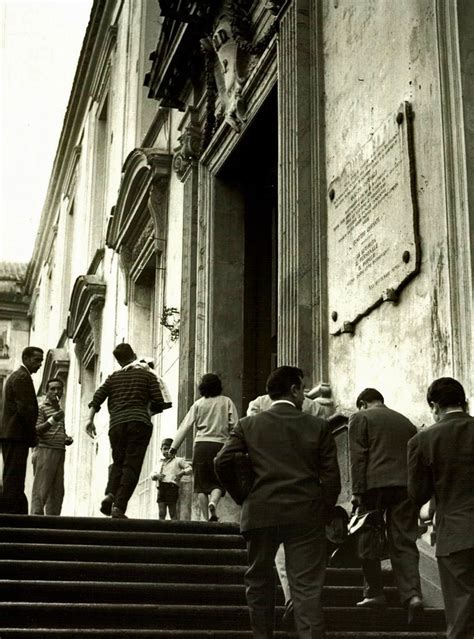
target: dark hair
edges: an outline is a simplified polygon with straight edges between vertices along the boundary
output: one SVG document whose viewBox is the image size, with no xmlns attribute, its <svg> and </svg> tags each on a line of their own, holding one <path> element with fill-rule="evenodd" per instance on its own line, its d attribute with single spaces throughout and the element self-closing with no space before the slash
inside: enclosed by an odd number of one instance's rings
<svg viewBox="0 0 474 639">
<path fill-rule="evenodd" d="M 384 403 L 384 398 L 382 394 L 377 390 L 373 388 L 366 388 L 361 392 L 357 398 L 356 403 L 357 408 L 360 408 L 362 402 L 370 403 L 375 401 L 379 401 Z"/>
<path fill-rule="evenodd" d="M 427 391 L 427 401 L 429 405 L 436 403 L 442 408 L 446 408 L 452 406 L 460 406 L 465 410 L 467 406 L 465 392 L 463 386 L 456 379 L 449 377 L 444 377 L 436 379 L 432 382 Z"/>
<path fill-rule="evenodd" d="M 43 354 L 43 349 L 33 346 L 28 346 L 22 350 L 22 361 L 23 361 L 32 357 L 36 354 L 34 353 L 39 353 Z"/>
<path fill-rule="evenodd" d="M 216 374 L 212 373 L 205 373 L 202 377 L 198 387 L 201 396 L 206 397 L 215 397 L 221 394 L 223 389 L 222 384 L 220 378 Z"/>
<path fill-rule="evenodd" d="M 114 356 L 120 365 L 124 365 L 135 359 L 135 354 L 130 344 L 126 343 L 122 343 L 117 345 L 113 351 Z"/>
<path fill-rule="evenodd" d="M 49 386 L 52 382 L 56 382 L 60 383 L 62 388 L 64 389 L 64 385 L 63 381 L 59 378 L 58 377 L 54 377 L 49 379 L 46 384 L 46 390 L 49 390 Z"/>
<path fill-rule="evenodd" d="M 161 443 L 161 447 L 165 446 L 169 446 L 171 447 L 172 442 L 173 444 L 173 439 L 171 438 L 164 438 Z"/>
<path fill-rule="evenodd" d="M 302 379 L 304 376 L 303 372 L 300 368 L 291 366 L 280 366 L 270 373 L 266 383 L 266 390 L 272 400 L 275 400 L 289 393 L 292 386 L 295 385 L 299 387 L 301 386 Z"/>
<path fill-rule="evenodd" d="M 154 369 L 155 367 L 154 362 L 150 359 L 143 358 L 139 361 L 142 363 L 143 363 L 147 364 L 150 369 Z"/>
</svg>

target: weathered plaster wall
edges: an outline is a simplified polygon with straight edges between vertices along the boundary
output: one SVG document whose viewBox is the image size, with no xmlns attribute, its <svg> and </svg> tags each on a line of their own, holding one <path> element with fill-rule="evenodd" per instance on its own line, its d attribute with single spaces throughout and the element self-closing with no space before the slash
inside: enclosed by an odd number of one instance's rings
<svg viewBox="0 0 474 639">
<path fill-rule="evenodd" d="M 353 157 L 391 113 L 395 116 L 400 104 L 405 100 L 411 102 L 414 113 L 414 131 L 422 257 L 420 274 L 403 290 L 398 304 L 385 303 L 357 324 L 356 333 L 329 337 L 329 374 L 339 408 L 353 411 L 356 395 L 366 386 L 375 386 L 384 394 L 387 404 L 403 411 L 419 425 L 429 419 L 425 398 L 426 387 L 433 377 L 449 373 L 452 364 L 447 281 L 446 230 L 442 188 L 442 164 L 436 26 L 433 0 L 402 0 L 394 4 L 388 0 L 341 1 L 325 0 L 323 12 L 325 115 L 328 184 L 341 173 L 347 161 Z M 391 230 L 388 223 L 380 232 L 390 234 Z"/>
</svg>

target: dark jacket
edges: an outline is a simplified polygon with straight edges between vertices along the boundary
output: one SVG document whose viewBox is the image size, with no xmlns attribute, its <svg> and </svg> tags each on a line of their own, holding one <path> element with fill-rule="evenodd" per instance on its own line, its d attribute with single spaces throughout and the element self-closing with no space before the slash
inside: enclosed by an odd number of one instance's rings
<svg viewBox="0 0 474 639">
<path fill-rule="evenodd" d="M 324 507 L 331 508 L 336 502 L 340 489 L 340 479 L 335 442 L 328 423 L 324 420 L 302 412 L 288 403 L 274 405 L 267 411 L 241 419 L 232 432 L 226 443 L 216 457 L 215 466 L 219 477 L 231 494 L 235 489 L 232 483 L 232 471 L 235 453 L 248 453 L 255 475 L 255 480 L 248 496 L 243 503 L 241 515 L 241 532 L 265 527 L 324 523 Z"/>
<path fill-rule="evenodd" d="M 420 432 L 408 442 L 408 491 L 412 499 L 420 506 L 434 496 L 436 503 L 436 516 L 437 536 L 436 555 L 442 556 L 474 547 L 474 417 L 460 412 L 454 412 L 446 415 L 436 424 Z"/>
<path fill-rule="evenodd" d="M 352 489 L 353 494 L 362 494 L 371 489 L 390 486 L 407 486 L 407 444 L 410 438 L 416 434 L 416 427 L 403 415 L 384 406 L 366 409 L 353 414 L 349 421 L 349 437 Z"/>
<path fill-rule="evenodd" d="M 38 415 L 38 404 L 32 379 L 30 374 L 25 367 L 21 366 L 8 377 L 5 383 L 3 394 L 3 411 L 0 429 L 0 441 L 15 441 L 32 446 L 36 445 L 37 436 L 35 427 Z"/>
</svg>

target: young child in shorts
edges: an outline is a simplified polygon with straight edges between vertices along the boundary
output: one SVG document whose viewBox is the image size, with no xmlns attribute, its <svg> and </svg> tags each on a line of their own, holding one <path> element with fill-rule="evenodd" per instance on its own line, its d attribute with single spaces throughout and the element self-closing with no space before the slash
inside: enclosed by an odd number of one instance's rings
<svg viewBox="0 0 474 639">
<path fill-rule="evenodd" d="M 182 458 L 169 456 L 169 450 L 173 440 L 170 438 L 165 438 L 162 442 L 161 448 L 162 456 L 160 463 L 160 471 L 152 474 L 150 479 L 157 481 L 158 495 L 157 499 L 159 512 L 159 520 L 165 520 L 168 512 L 171 520 L 178 520 L 177 509 L 177 503 L 179 495 L 179 484 L 182 476 L 190 474 L 192 470 L 191 465 Z"/>
</svg>

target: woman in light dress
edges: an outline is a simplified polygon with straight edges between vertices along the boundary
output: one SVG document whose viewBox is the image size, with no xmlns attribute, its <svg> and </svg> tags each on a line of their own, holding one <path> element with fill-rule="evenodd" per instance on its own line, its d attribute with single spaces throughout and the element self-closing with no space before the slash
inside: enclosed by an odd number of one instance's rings
<svg viewBox="0 0 474 639">
<path fill-rule="evenodd" d="M 212 373 L 206 373 L 202 378 L 198 388 L 201 396 L 191 407 L 179 427 L 169 452 L 174 455 L 190 430 L 194 427 L 195 432 L 192 464 L 193 468 L 194 490 L 197 494 L 202 515 L 205 520 L 218 521 L 216 511 L 218 503 L 225 492 L 214 471 L 214 459 L 226 440 L 233 426 L 237 423 L 238 417 L 236 407 L 230 398 L 222 394 L 222 384 L 220 378 Z"/>
</svg>

